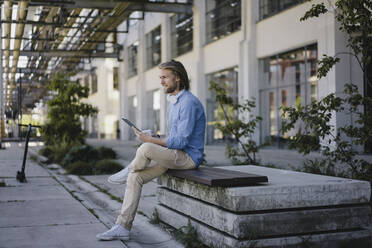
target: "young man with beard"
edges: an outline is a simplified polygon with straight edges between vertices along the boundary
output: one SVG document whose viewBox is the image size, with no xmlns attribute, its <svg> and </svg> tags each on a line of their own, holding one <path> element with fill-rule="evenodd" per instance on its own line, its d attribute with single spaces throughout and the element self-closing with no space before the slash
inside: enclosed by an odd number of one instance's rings
<svg viewBox="0 0 372 248">
<path fill-rule="evenodd" d="M 198 99 L 189 90 L 189 79 L 186 71 L 182 63 L 174 60 L 160 64 L 160 80 L 164 91 L 167 95 L 167 99 L 170 103 L 168 108 L 169 134 L 164 138 L 153 137 L 145 133 L 142 133 L 133 128 L 136 135 L 143 143 L 138 149 L 135 157 L 131 163 L 123 170 L 109 177 L 108 182 L 115 184 L 122 184 L 126 183 L 126 188 L 121 212 L 117 219 L 116 224 L 109 230 L 96 236 L 100 240 L 116 240 L 114 239 L 128 240 L 133 221 L 137 210 L 141 192 L 142 185 L 163 174 L 169 169 L 194 169 L 198 167 L 203 160 L 204 142 L 206 122 L 205 113 L 202 105 Z"/>
</svg>

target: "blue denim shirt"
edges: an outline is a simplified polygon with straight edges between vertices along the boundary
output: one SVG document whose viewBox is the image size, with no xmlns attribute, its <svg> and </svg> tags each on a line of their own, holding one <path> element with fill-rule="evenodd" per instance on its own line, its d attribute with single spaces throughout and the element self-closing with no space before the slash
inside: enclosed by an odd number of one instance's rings
<svg viewBox="0 0 372 248">
<path fill-rule="evenodd" d="M 173 104 L 169 104 L 168 113 L 169 126 L 170 130 L 169 135 L 166 139 L 167 148 L 182 150 L 186 152 L 193 160 L 196 166 L 199 166 L 203 159 L 205 130 L 206 126 L 206 119 L 204 109 L 198 98 L 194 96 L 191 92 L 185 90 L 178 96 L 177 101 Z"/>
</svg>

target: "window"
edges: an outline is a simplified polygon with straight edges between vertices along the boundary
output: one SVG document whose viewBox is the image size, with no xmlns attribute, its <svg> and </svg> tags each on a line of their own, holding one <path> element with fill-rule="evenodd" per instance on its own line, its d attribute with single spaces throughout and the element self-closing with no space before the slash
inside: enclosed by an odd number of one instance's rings
<svg viewBox="0 0 372 248">
<path fill-rule="evenodd" d="M 86 75 L 84 78 L 84 87 L 87 87 L 88 89 L 88 93 L 90 91 L 89 82 L 89 75 Z"/>
<path fill-rule="evenodd" d="M 276 14 L 282 11 L 300 3 L 304 2 L 306 0 L 260 0 L 259 3 L 259 19 L 261 20 Z"/>
<path fill-rule="evenodd" d="M 172 43 L 171 41 L 172 49 L 172 57 L 176 57 L 181 55 L 192 50 L 193 46 L 193 17 L 192 15 L 180 14 L 176 14 L 178 15 L 174 15 L 171 19 L 171 26 L 172 32 L 171 30 Z"/>
<path fill-rule="evenodd" d="M 98 138 L 98 118 L 96 114 L 91 117 L 91 131 L 89 135 L 90 138 Z"/>
<path fill-rule="evenodd" d="M 207 136 L 207 144 L 211 144 L 229 141 L 233 143 L 233 139 L 230 137 L 224 137 L 221 131 L 215 128 L 215 123 L 222 123 L 225 121 L 224 114 L 222 110 L 218 105 L 215 100 L 215 93 L 208 90 L 206 111 L 207 113 L 207 130 L 206 128 Z M 210 74 L 206 76 L 207 82 L 207 87 L 208 89 L 211 81 L 212 81 L 218 84 L 222 87 L 226 89 L 227 95 L 238 101 L 238 67 L 233 67 L 235 68 L 228 69 Z M 237 114 L 231 109 L 227 110 L 229 116 L 234 116 Z"/>
<path fill-rule="evenodd" d="M 146 113 L 147 117 L 146 129 L 151 129 L 154 133 L 158 133 L 160 130 L 160 90 L 153 90 L 155 91 L 150 91 L 146 92 L 146 103 L 147 109 Z"/>
<path fill-rule="evenodd" d="M 128 115 L 128 119 L 131 120 L 136 126 L 136 118 L 137 104 L 138 106 L 137 100 L 137 96 L 131 96 L 128 98 L 129 104 Z M 135 140 L 136 136 L 132 130 L 129 130 L 129 140 Z"/>
<path fill-rule="evenodd" d="M 261 142 L 275 142 L 276 145 L 281 146 L 286 144 L 286 138 L 293 136 L 298 129 L 300 124 L 296 126 L 295 130 L 292 130 L 285 134 L 281 133 L 282 112 L 279 108 L 282 106 L 292 106 L 308 104 L 313 100 L 318 99 L 317 76 L 316 78 L 317 66 L 317 44 L 305 47 L 276 55 L 271 57 L 260 60 L 260 76 L 259 80 L 260 90 L 260 116 L 264 119 L 261 123 Z"/>
<path fill-rule="evenodd" d="M 97 83 L 98 85 L 97 80 L 97 76 L 94 72 L 92 75 L 91 73 L 92 81 L 92 86 L 91 90 L 92 94 L 96 93 L 98 89 L 97 90 L 97 86 L 98 88 Z"/>
<path fill-rule="evenodd" d="M 241 0 L 207 0 L 206 5 L 207 3 L 206 23 L 207 43 L 214 41 L 232 33 L 240 29 L 241 25 Z"/>
<path fill-rule="evenodd" d="M 146 68 L 149 69 L 161 63 L 161 30 L 160 26 L 159 26 L 149 33 L 146 35 L 147 61 L 146 65 L 147 64 Z"/>
<path fill-rule="evenodd" d="M 119 74 L 118 67 L 114 67 L 113 70 L 113 88 L 117 90 L 119 90 L 119 78 L 118 80 Z"/>
<path fill-rule="evenodd" d="M 138 42 L 134 42 L 133 44 L 128 47 L 128 78 L 133 76 L 137 75 L 137 65 L 138 47 Z"/>
</svg>

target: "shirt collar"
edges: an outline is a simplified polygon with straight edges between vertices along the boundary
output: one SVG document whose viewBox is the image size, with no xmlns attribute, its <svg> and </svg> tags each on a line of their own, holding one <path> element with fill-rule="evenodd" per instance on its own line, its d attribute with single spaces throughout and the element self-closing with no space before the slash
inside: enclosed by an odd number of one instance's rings
<svg viewBox="0 0 372 248">
<path fill-rule="evenodd" d="M 167 101 L 173 104 L 176 104 L 179 98 L 182 94 L 184 91 L 185 90 L 181 90 L 180 92 L 175 95 L 172 95 L 168 94 L 167 97 Z"/>
</svg>

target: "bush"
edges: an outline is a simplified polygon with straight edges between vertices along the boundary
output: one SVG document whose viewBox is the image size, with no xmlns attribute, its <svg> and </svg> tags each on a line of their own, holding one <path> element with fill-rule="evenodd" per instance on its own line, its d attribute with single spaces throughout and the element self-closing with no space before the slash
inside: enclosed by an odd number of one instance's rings
<svg viewBox="0 0 372 248">
<path fill-rule="evenodd" d="M 117 157 L 117 155 L 115 151 L 111 148 L 104 147 L 100 147 L 97 149 L 99 154 L 100 159 L 116 159 Z"/>
<path fill-rule="evenodd" d="M 99 160 L 100 159 L 98 151 L 93 147 L 88 145 L 84 145 L 82 146 L 75 146 L 71 148 L 68 152 L 66 152 L 61 164 L 64 167 L 68 166 L 68 165 L 78 161 L 89 162 L 93 163 Z"/>
<path fill-rule="evenodd" d="M 52 149 L 50 147 L 46 146 L 45 146 L 41 148 L 38 153 L 43 156 L 49 159 L 45 162 L 47 163 L 50 163 L 51 161 L 50 157 L 51 158 L 53 154 L 53 153 Z"/>
<path fill-rule="evenodd" d="M 119 171 L 124 168 L 119 164 L 119 163 L 114 160 L 108 159 L 98 161 L 95 165 L 95 173 L 98 174 L 111 174 L 115 173 Z"/>
<path fill-rule="evenodd" d="M 68 174 L 81 175 L 91 175 L 95 173 L 95 169 L 93 164 L 91 163 L 86 162 L 82 161 L 78 161 L 68 165 L 66 168 L 66 170 Z"/>
</svg>

